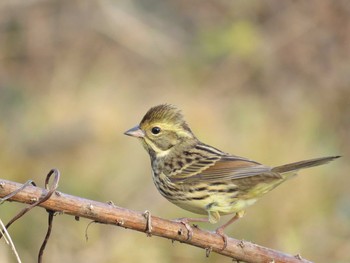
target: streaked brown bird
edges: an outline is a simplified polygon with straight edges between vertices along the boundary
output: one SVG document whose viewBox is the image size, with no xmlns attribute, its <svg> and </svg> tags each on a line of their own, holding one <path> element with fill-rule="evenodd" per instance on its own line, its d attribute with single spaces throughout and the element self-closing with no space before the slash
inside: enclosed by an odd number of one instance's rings
<svg viewBox="0 0 350 263">
<path fill-rule="evenodd" d="M 164 104 L 151 108 L 143 118 L 139 125 L 125 132 L 125 134 L 139 139 L 149 154 L 153 173 L 153 180 L 160 193 L 171 202 L 184 209 L 194 213 L 208 215 L 208 218 L 184 218 L 180 220 L 186 226 L 190 239 L 192 232 L 188 222 L 204 222 L 217 223 L 222 215 L 235 214 L 228 222 L 216 229 L 216 233 L 223 237 L 224 243 L 224 249 L 227 245 L 227 238 L 223 230 L 233 222 L 243 216 L 245 208 L 253 204 L 262 196 L 294 175 L 298 170 L 328 163 L 341 156 L 324 157 L 301 161 L 274 167 L 270 167 L 248 159 L 223 152 L 198 140 L 189 127 L 180 111 L 174 105 Z"/>
</svg>

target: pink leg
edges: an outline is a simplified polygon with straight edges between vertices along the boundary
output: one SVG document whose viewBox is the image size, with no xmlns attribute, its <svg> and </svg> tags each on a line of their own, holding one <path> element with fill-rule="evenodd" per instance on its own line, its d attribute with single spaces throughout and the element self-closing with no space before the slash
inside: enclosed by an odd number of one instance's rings
<svg viewBox="0 0 350 263">
<path fill-rule="evenodd" d="M 244 216 L 245 212 L 244 211 L 240 211 L 236 213 L 229 221 L 218 228 L 216 229 L 216 233 L 222 237 L 224 242 L 224 245 L 222 249 L 223 251 L 227 246 L 227 236 L 224 232 L 224 229 L 231 224 L 239 219 Z"/>
</svg>

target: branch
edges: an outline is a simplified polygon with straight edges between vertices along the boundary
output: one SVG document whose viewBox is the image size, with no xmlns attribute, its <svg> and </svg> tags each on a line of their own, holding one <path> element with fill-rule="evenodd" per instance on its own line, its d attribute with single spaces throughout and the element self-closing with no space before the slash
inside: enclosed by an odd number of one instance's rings
<svg viewBox="0 0 350 263">
<path fill-rule="evenodd" d="M 310 263 L 310 261 L 303 259 L 298 255 L 294 256 L 290 255 L 245 241 L 229 238 L 226 249 L 222 250 L 223 245 L 223 239 L 217 234 L 194 227 L 192 239 L 187 241 L 187 231 L 185 226 L 180 223 L 167 220 L 154 216 L 150 216 L 150 221 L 147 220 L 148 213 L 142 213 L 109 204 L 86 199 L 66 194 L 56 191 L 49 199 L 38 205 L 46 209 L 78 217 L 86 218 L 100 223 L 109 224 L 148 233 L 151 225 L 151 234 L 157 236 L 174 240 L 191 245 L 206 249 L 207 255 L 212 251 L 235 259 L 239 261 L 249 262 L 253 263 L 257 262 L 292 263 Z M 46 195 L 48 190 L 32 186 L 27 186 L 8 200 L 30 204 Z M 0 179 L 0 198 L 4 197 L 24 186 L 15 182 Z"/>
</svg>

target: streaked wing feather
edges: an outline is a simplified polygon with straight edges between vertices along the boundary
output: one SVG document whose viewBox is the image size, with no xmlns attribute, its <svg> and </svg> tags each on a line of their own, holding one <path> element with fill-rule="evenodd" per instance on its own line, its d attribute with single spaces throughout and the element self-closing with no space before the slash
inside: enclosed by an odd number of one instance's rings
<svg viewBox="0 0 350 263">
<path fill-rule="evenodd" d="M 194 160 L 189 164 L 183 167 L 174 174 L 170 175 L 170 180 L 174 182 L 179 182 L 184 181 L 191 178 L 195 176 L 203 171 L 207 170 L 207 169 L 216 164 L 216 162 L 222 157 L 218 156 L 214 156 L 216 157 L 205 158 L 207 159 Z"/>
<path fill-rule="evenodd" d="M 269 177 L 280 178 L 280 175 L 277 173 L 271 172 L 271 168 L 263 165 L 254 161 L 240 157 L 234 156 L 222 156 L 216 160 L 211 160 L 211 162 L 203 165 L 198 161 L 192 164 L 184 169 L 179 173 L 171 177 L 171 181 L 186 183 L 199 182 L 235 180 L 245 178 L 256 176 L 264 176 Z M 200 168 L 196 172 L 195 171 L 196 168 Z"/>
</svg>

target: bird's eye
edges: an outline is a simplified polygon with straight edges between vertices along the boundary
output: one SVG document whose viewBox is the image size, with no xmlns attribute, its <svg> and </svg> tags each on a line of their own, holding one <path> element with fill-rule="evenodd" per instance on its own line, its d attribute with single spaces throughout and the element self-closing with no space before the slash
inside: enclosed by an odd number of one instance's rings
<svg viewBox="0 0 350 263">
<path fill-rule="evenodd" d="M 156 135 L 160 133 L 161 129 L 158 127 L 153 127 L 151 131 L 152 133 L 152 134 Z"/>
</svg>

